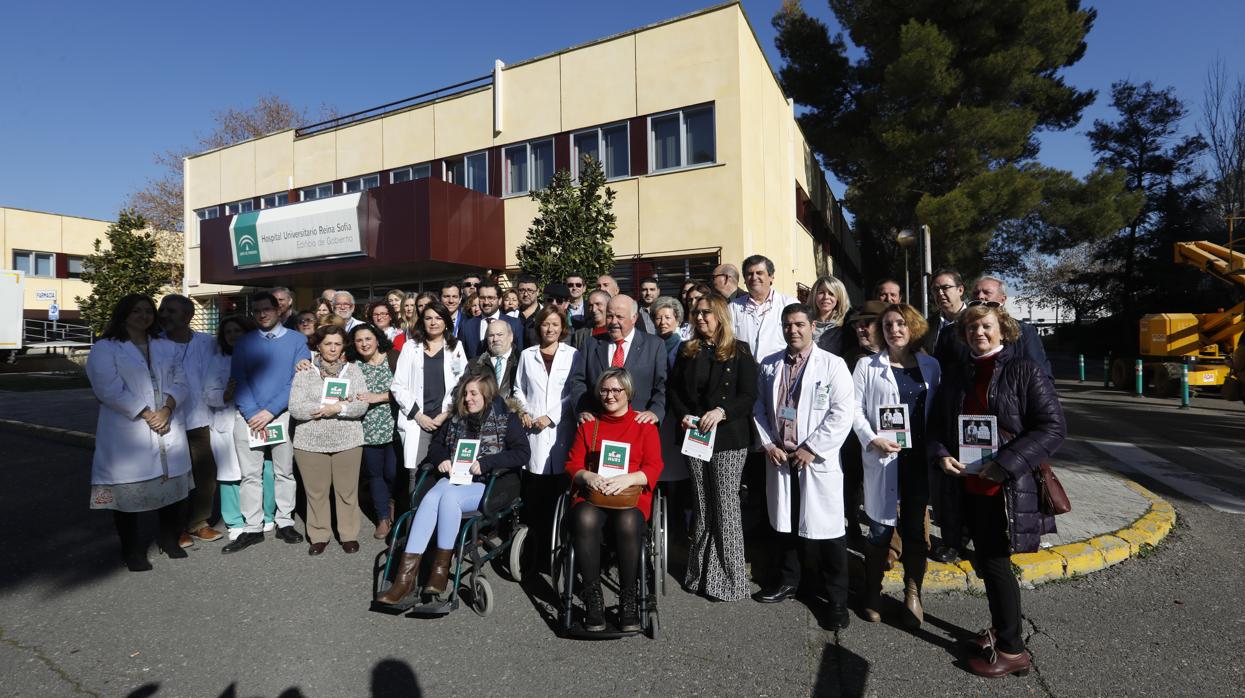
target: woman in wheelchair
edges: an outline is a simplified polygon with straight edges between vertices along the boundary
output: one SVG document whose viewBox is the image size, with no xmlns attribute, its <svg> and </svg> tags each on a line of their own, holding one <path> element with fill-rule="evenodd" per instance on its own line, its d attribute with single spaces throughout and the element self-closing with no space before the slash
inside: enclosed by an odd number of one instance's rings
<svg viewBox="0 0 1245 698">
<path fill-rule="evenodd" d="M 395 605 L 414 592 L 419 574 L 421 559 L 435 531 L 436 541 L 432 569 L 423 590 L 424 594 L 440 594 L 445 591 L 456 538 L 459 532 L 462 514 L 479 508 L 490 476 L 512 471 L 514 475 L 528 462 L 530 451 L 527 437 L 519 416 L 509 411 L 504 401 L 498 397 L 497 383 L 491 371 L 465 375 L 454 400 L 453 416 L 437 430 L 421 467 L 430 468 L 435 465 L 440 478 L 419 503 L 395 579 L 387 591 L 377 596 L 376 601 L 382 604 Z M 454 485 L 450 483 L 451 460 L 460 439 L 480 439 L 477 460 L 470 466 L 471 484 Z"/>
<path fill-rule="evenodd" d="M 583 582 L 582 596 L 586 607 L 584 629 L 595 633 L 606 629 L 600 574 L 604 528 L 610 528 L 618 560 L 620 592 L 619 631 L 634 632 L 641 630 L 637 598 L 638 573 L 645 535 L 645 522 L 650 516 L 653 491 L 662 471 L 661 443 L 657 425 L 637 422 L 629 403 L 634 393 L 631 378 L 624 368 L 610 368 L 602 372 L 596 384 L 598 400 L 603 409 L 595 418 L 580 425 L 572 443 L 565 469 L 572 482 L 573 503 L 569 518 L 571 540 Z M 607 442 L 615 442 L 630 447 L 625 450 Z M 602 450 L 606 462 L 602 468 Z"/>
</svg>

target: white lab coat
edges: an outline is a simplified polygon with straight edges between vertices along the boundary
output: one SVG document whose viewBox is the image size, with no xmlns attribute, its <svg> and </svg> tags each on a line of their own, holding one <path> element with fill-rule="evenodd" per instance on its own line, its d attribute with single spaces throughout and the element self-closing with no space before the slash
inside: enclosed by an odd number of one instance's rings
<svg viewBox="0 0 1245 698">
<path fill-rule="evenodd" d="M 865 510 L 870 519 L 883 525 L 894 526 L 897 521 L 898 485 L 898 454 L 885 454 L 869 445 L 878 435 L 878 408 L 882 405 L 901 405 L 898 387 L 885 352 L 879 352 L 858 359 L 853 376 L 858 409 L 855 416 L 853 428 L 863 451 L 863 486 Z M 940 367 L 937 360 L 923 353 L 916 353 L 918 364 L 926 388 L 925 415 L 910 415 L 911 420 L 923 419 L 927 423 L 933 407 L 934 395 L 940 381 Z M 917 455 L 924 461 L 924 454 Z"/>
<path fill-rule="evenodd" d="M 404 344 L 397 361 L 391 386 L 391 395 L 398 406 L 396 425 L 403 442 L 406 468 L 418 468 L 418 435 L 422 430 L 412 417 L 423 410 L 422 405 L 424 385 L 424 344 L 409 341 Z M 440 411 L 444 412 L 450 408 L 453 402 L 453 392 L 460 378 L 467 369 L 468 361 L 460 340 L 451 351 L 446 344 L 443 361 L 443 372 L 445 392 Z M 408 429 L 414 438 L 407 438 Z"/>
<path fill-rule="evenodd" d="M 86 372 L 100 405 L 91 477 L 93 486 L 143 482 L 166 474 L 160 453 L 163 446 L 168 476 L 172 478 L 189 473 L 191 466 L 184 426 L 176 409 L 171 418 L 169 432 L 163 436 L 156 435 L 138 415 L 145 409 L 157 410 L 165 405 L 166 396 L 171 396 L 178 405 L 187 399 L 188 390 L 178 358 L 181 350 L 168 340 L 153 338 L 148 344 L 152 365 L 158 380 L 160 395 L 155 394 L 144 354 L 130 342 L 106 339 L 95 344 L 88 358 Z"/>
<path fill-rule="evenodd" d="M 531 346 L 521 351 L 516 377 L 517 389 L 516 396 L 527 414 L 534 420 L 542 416 L 548 417 L 552 422 L 551 426 L 536 432 L 529 431 L 528 436 L 531 453 L 528 465 L 528 471 L 539 476 L 563 473 L 571 441 L 574 437 L 576 426 L 571 398 L 571 378 L 583 359 L 579 352 L 565 343 L 559 343 L 550 371 L 546 372 L 539 346 Z"/>
<path fill-rule="evenodd" d="M 851 430 L 856 409 L 855 395 L 851 375 L 843 359 L 814 346 L 803 373 L 797 409 L 797 441 L 818 456 L 809 467 L 798 470 L 801 499 L 799 505 L 799 536 L 810 539 L 833 539 L 846 535 L 843 505 L 843 477 L 839 451 Z M 758 397 L 754 411 L 754 419 L 762 446 L 782 442 L 777 410 L 785 349 L 765 358 L 759 366 Z M 766 461 L 768 510 L 771 524 L 777 532 L 791 533 L 791 468 L 786 464 L 776 467 Z"/>
<path fill-rule="evenodd" d="M 217 481 L 232 482 L 241 480 L 240 465 L 236 453 L 233 433 L 237 408 L 232 398 L 227 401 L 223 398 L 231 375 L 231 356 L 218 353 L 210 361 L 204 383 L 204 404 L 211 410 L 210 435 L 210 444 L 217 468 Z"/>
<path fill-rule="evenodd" d="M 209 426 L 212 419 L 211 408 L 203 403 L 204 387 L 209 367 L 214 357 L 219 353 L 215 336 L 192 330 L 191 339 L 185 344 L 172 342 L 181 357 L 182 369 L 188 389 L 187 402 L 176 405 L 179 416 L 186 429 L 195 429 Z"/>
</svg>

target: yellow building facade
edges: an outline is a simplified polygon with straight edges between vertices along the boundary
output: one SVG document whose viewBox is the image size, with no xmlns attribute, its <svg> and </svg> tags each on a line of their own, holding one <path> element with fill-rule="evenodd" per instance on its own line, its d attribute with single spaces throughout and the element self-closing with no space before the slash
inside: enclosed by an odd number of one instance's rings
<svg viewBox="0 0 1245 698">
<path fill-rule="evenodd" d="M 113 222 L 14 208 L 0 207 L 0 246 L 3 250 L 5 268 L 24 271 L 24 313 L 26 318 L 46 320 L 49 308 L 54 302 L 59 306 L 61 320 L 76 321 L 79 317 L 76 297 L 86 297 L 92 288 L 80 279 L 85 258 L 92 253 L 95 240 L 104 240 L 106 231 Z"/>
<path fill-rule="evenodd" d="M 837 273 L 859 297 L 858 249 L 795 119 L 793 103 L 784 94 L 740 5 L 730 3 L 544 56 L 504 66 L 475 81 L 322 124 L 287 130 L 188 158 L 185 163 L 185 291 L 204 300 L 254 287 L 291 286 L 303 307 L 325 286 L 381 294 L 391 287 L 413 290 L 473 269 L 515 270 L 517 249 L 538 209 L 527 193 L 547 181 L 554 169 L 572 169 L 585 153 L 602 161 L 614 191 L 616 276 L 625 292 L 653 273 L 665 292 L 677 288 L 686 276 L 706 280 L 713 265 L 760 253 L 775 261 L 777 286 L 790 294 L 825 272 Z M 276 262 L 242 263 L 233 223 L 261 221 L 270 209 L 297 206 L 358 193 L 360 240 L 330 259 L 291 252 Z"/>
</svg>

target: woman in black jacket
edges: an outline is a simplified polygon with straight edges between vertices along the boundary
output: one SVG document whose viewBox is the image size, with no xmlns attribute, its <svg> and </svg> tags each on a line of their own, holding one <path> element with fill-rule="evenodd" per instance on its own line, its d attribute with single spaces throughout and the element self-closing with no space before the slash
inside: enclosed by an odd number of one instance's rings
<svg viewBox="0 0 1245 698">
<path fill-rule="evenodd" d="M 723 602 L 748 598 L 750 587 L 744 567 L 744 544 L 738 492 L 751 435 L 752 413 L 757 396 L 757 366 L 746 345 L 734 339 L 728 303 L 717 293 L 698 298 L 692 305 L 691 320 L 695 335 L 681 347 L 673 367 L 668 392 L 671 409 L 684 431 L 694 427 L 701 432 L 715 431 L 710 461 L 687 457 L 696 500 L 684 586 L 689 590 Z"/>
<path fill-rule="evenodd" d="M 965 365 L 944 367 L 943 379 L 930 420 L 927 451 L 932 466 L 941 476 L 934 497 L 952 495 L 961 489 L 963 518 L 970 528 L 975 552 L 973 565 L 986 590 L 993 625 L 970 643 L 975 651 L 967 663 L 971 672 L 984 677 L 1028 674 L 1031 659 L 1022 642 L 1020 590 L 1011 566 L 1010 554 L 1038 551 L 1041 535 L 1055 531 L 1054 517 L 1041 511 L 1038 484 L 1041 463 L 1051 457 L 1065 438 L 1066 425 L 1055 387 L 1042 366 L 1016 355 L 1015 344 L 1020 338 L 1020 327 L 997 302 L 974 302 L 961 314 L 957 326 L 958 337 L 969 345 L 971 359 Z M 994 415 L 997 420 L 999 447 L 974 474 L 959 460 L 958 417 L 962 415 Z"/>
</svg>

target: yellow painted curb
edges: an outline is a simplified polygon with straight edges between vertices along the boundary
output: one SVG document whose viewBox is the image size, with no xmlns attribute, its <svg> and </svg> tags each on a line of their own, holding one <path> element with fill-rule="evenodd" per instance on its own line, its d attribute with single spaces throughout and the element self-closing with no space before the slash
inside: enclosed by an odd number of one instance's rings
<svg viewBox="0 0 1245 698">
<path fill-rule="evenodd" d="M 1104 567 L 1111 566 L 1128 559 L 1132 553 L 1130 546 L 1127 542 L 1113 535 L 1108 534 L 1095 537 L 1088 540 L 1086 544 L 1092 547 L 1103 557 Z"/>
<path fill-rule="evenodd" d="M 1060 578 L 1065 576 L 1065 561 L 1063 557 L 1049 550 L 1041 550 L 1033 553 L 1020 553 L 1012 555 L 1012 565 L 1018 569 L 1017 579 L 1023 584 L 1034 584 Z"/>
<path fill-rule="evenodd" d="M 1100 551 L 1086 542 L 1079 542 L 1054 547 L 1050 550 L 1065 560 L 1065 576 L 1082 575 L 1102 569 L 1108 564 Z"/>
</svg>

